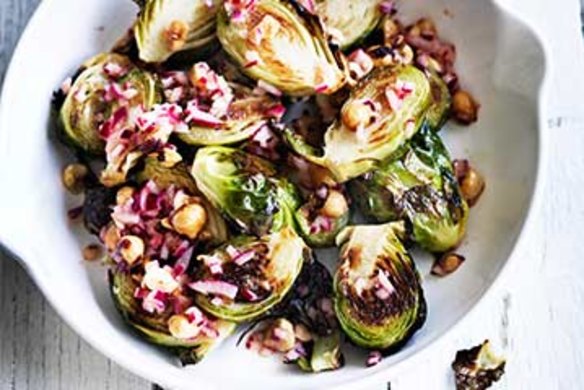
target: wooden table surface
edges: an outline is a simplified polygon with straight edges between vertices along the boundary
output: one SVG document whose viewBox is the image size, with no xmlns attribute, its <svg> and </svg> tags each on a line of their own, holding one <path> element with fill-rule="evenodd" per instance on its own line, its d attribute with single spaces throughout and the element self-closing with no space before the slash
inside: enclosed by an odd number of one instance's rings
<svg viewBox="0 0 584 390">
<path fill-rule="evenodd" d="M 507 373 L 495 389 L 584 389 L 584 217 L 584 153 L 584 53 L 580 31 L 580 6 L 577 0 L 501 0 L 511 7 L 520 11 L 544 37 L 552 54 L 550 86 L 547 102 L 548 131 L 550 136 L 547 182 L 543 205 L 524 245 L 519 250 L 520 264 L 506 281 L 488 296 L 481 306 L 470 315 L 458 329 L 455 336 L 442 344 L 422 366 L 388 379 L 392 389 L 453 389 L 449 365 L 456 349 L 476 344 L 488 337 L 508 359 Z M 156 386 L 122 369 L 86 344 L 61 321 L 19 265 L 0 253 L 0 389 L 121 389 L 126 390 L 155 388 Z M 0 85 L 16 41 L 40 0 L 0 0 Z"/>
</svg>

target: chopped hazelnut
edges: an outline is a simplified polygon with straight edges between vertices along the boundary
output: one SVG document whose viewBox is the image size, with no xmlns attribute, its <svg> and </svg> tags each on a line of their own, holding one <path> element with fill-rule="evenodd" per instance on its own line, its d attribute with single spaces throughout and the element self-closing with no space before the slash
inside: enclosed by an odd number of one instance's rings
<svg viewBox="0 0 584 390">
<path fill-rule="evenodd" d="M 116 197 L 116 202 L 118 205 L 122 205 L 126 203 L 129 199 L 131 199 L 134 194 L 134 190 L 133 188 L 128 186 L 124 186 L 118 190 Z"/>
<path fill-rule="evenodd" d="M 294 326 L 294 330 L 296 338 L 300 341 L 303 342 L 307 342 L 311 340 L 312 340 L 312 335 L 311 333 L 306 326 L 300 323 Z"/>
<path fill-rule="evenodd" d="M 434 22 L 430 19 L 426 18 L 422 18 L 416 22 L 416 26 L 421 36 L 427 39 L 431 39 L 435 38 L 437 34 L 437 30 Z"/>
<path fill-rule="evenodd" d="M 128 264 L 132 265 L 137 261 L 144 255 L 145 251 L 145 246 L 143 240 L 136 236 L 125 236 L 119 241 L 118 246 L 122 257 Z"/>
<path fill-rule="evenodd" d="M 342 112 L 342 120 L 345 125 L 352 130 L 356 130 L 360 126 L 365 126 L 369 125 L 373 116 L 373 112 L 370 106 L 360 101 L 354 101 L 345 108 Z"/>
<path fill-rule="evenodd" d="M 478 117 L 478 113 L 479 105 L 469 93 L 462 90 L 460 90 L 455 93 L 453 97 L 452 104 L 453 115 L 455 119 L 459 122 L 463 124 L 470 124 L 477 121 Z"/>
<path fill-rule="evenodd" d="M 101 238 L 107 250 L 111 252 L 115 251 L 120 240 L 120 233 L 118 228 L 112 222 L 103 232 Z"/>
<path fill-rule="evenodd" d="M 391 18 L 387 18 L 383 23 L 383 27 L 384 41 L 385 45 L 389 46 L 393 45 L 394 38 L 400 34 L 402 29 L 398 22 Z"/>
<path fill-rule="evenodd" d="M 102 247 L 97 244 L 89 244 L 84 248 L 82 252 L 83 258 L 86 261 L 94 261 L 100 258 L 102 254 Z"/>
<path fill-rule="evenodd" d="M 486 186 L 485 181 L 481 174 L 477 172 L 474 168 L 470 167 L 464 176 L 460 181 L 460 186 L 462 194 L 465 199 L 470 207 L 474 206 L 477 202 L 482 194 Z"/>
<path fill-rule="evenodd" d="M 172 216 L 170 221 L 172 226 L 177 232 L 186 236 L 191 239 L 195 239 L 203 229 L 207 221 L 207 214 L 204 208 L 199 203 L 194 203 L 183 206 L 177 210 L 177 212 Z"/>
<path fill-rule="evenodd" d="M 200 332 L 200 327 L 195 324 L 191 323 L 186 316 L 181 314 L 182 315 L 174 315 L 169 319 L 168 323 L 168 327 L 169 331 L 173 337 L 180 339 L 191 339 L 196 337 Z"/>
<path fill-rule="evenodd" d="M 464 256 L 454 253 L 446 253 L 435 261 L 434 265 L 432 266 L 431 273 L 437 276 L 446 276 L 456 271 L 465 260 Z"/>
<path fill-rule="evenodd" d="M 188 32 L 188 25 L 181 21 L 176 20 L 171 22 L 168 28 L 163 32 L 166 45 L 168 50 L 172 51 L 176 51 L 182 48 L 185 44 Z"/>
<path fill-rule="evenodd" d="M 321 210 L 321 212 L 324 216 L 332 218 L 338 218 L 347 212 L 348 208 L 347 202 L 344 196 L 341 192 L 332 189 L 329 193 L 324 205 Z"/>
<path fill-rule="evenodd" d="M 294 348 L 296 341 L 294 327 L 291 322 L 282 318 L 274 321 L 268 327 L 265 332 L 263 343 L 265 347 L 278 352 L 286 352 Z"/>
<path fill-rule="evenodd" d="M 65 166 L 62 175 L 62 181 L 64 186 L 70 193 L 74 194 L 78 194 L 82 193 L 85 187 L 85 180 L 89 172 L 88 168 L 84 165 L 76 163 Z"/>
</svg>

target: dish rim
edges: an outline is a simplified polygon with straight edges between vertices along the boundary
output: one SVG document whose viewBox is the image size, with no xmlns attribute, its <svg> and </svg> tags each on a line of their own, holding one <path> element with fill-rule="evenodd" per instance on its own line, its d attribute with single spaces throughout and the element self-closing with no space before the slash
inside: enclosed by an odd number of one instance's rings
<svg viewBox="0 0 584 390">
<path fill-rule="evenodd" d="M 530 199 L 516 239 L 506 259 L 490 283 L 452 326 L 413 354 L 383 369 L 368 375 L 354 378 L 332 388 L 342 390 L 380 382 L 385 378 L 404 370 L 429 356 L 432 351 L 446 343 L 473 315 L 477 310 L 503 283 L 511 273 L 511 269 L 518 264 L 518 253 L 526 240 L 541 207 L 546 178 L 548 155 L 547 144 L 545 96 L 549 87 L 549 78 L 550 52 L 546 42 L 530 22 L 500 0 L 489 0 L 494 7 L 530 31 L 541 49 L 543 56 L 542 73 L 537 94 L 537 138 L 535 179 Z M 19 253 L 18 249 L 5 244 L 7 238 L 0 235 L 0 253 L 6 253 L 7 257 L 18 262 L 24 269 L 41 291 L 51 306 L 72 329 L 95 349 L 127 370 L 147 380 L 172 388 L 182 388 L 186 384 L 182 380 L 167 376 L 156 375 L 146 367 L 133 363 L 131 357 L 126 357 L 98 334 L 78 327 L 75 321 L 71 321 L 72 314 L 60 305 L 54 294 L 49 292 L 51 286 L 34 270 L 34 263 L 27 262 Z M 25 55 L 22 43 L 29 39 L 31 28 L 44 18 L 54 0 L 45 0 L 39 4 L 26 25 L 16 45 L 5 73 L 4 81 L 0 95 L 0 125 L 3 120 L 3 113 L 7 104 L 7 90 L 6 86 L 13 77 L 15 58 Z M 205 382 L 204 385 L 211 389 L 219 388 L 217 384 Z M 0 131 L 0 141 L 2 141 L 2 131 Z"/>
</svg>

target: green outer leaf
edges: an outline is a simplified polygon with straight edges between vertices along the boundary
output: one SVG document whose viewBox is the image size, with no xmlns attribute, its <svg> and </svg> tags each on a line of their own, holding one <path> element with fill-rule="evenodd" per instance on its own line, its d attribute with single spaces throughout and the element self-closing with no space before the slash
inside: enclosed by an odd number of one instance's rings
<svg viewBox="0 0 584 390">
<path fill-rule="evenodd" d="M 96 119 L 98 112 L 108 115 L 114 112 L 120 105 L 116 102 L 105 102 L 102 95 L 106 84 L 106 76 L 103 71 L 103 65 L 109 62 L 119 64 L 130 70 L 121 81 L 129 81 L 140 93 L 138 97 L 133 99 L 131 103 L 136 106 L 141 105 L 148 109 L 161 100 L 160 90 L 156 79 L 148 72 L 138 69 L 127 57 L 112 53 L 102 53 L 92 58 L 85 63 L 70 89 L 60 110 L 59 117 L 59 127 L 66 142 L 84 151 L 94 155 L 104 155 L 105 142 L 99 137 L 98 128 L 100 122 Z M 88 98 L 82 102 L 78 102 L 75 97 L 75 93 L 81 89 L 87 91 Z"/>
<path fill-rule="evenodd" d="M 419 277 L 414 262 L 400 240 L 404 229 L 403 223 L 391 223 L 383 225 L 355 226 L 347 228 L 337 236 L 337 243 L 341 248 L 342 257 L 334 280 L 335 294 L 335 309 L 340 325 L 347 335 L 355 344 L 367 348 L 383 350 L 392 350 L 402 345 L 421 327 L 425 319 L 425 303 Z M 370 301 L 357 303 L 358 298 L 351 292 L 359 278 L 369 281 L 376 276 L 379 270 L 386 271 L 395 291 L 390 295 L 385 313 L 377 313 L 373 307 L 367 307 Z"/>
<path fill-rule="evenodd" d="M 372 170 L 379 162 L 386 159 L 415 134 L 422 125 L 425 113 L 430 103 L 430 85 L 424 73 L 412 66 L 405 66 L 396 68 L 379 68 L 375 70 L 355 88 L 349 100 L 345 103 L 344 108 L 356 100 L 370 99 L 378 102 L 383 106 L 387 107 L 384 90 L 398 80 L 410 82 L 415 86 L 415 91 L 404 99 L 402 108 L 396 112 L 389 110 L 381 111 L 383 123 L 376 129 L 374 139 L 365 144 L 361 143 L 357 138 L 356 132 L 348 128 L 339 119 L 330 127 L 325 135 L 325 154 L 321 162 L 335 175 L 339 182 L 343 182 Z M 415 125 L 411 133 L 406 132 L 408 120 L 415 120 Z M 314 163 L 319 160 L 311 159 Z"/>
<path fill-rule="evenodd" d="M 306 14 L 300 15 L 290 2 L 279 0 L 258 0 L 254 4 L 250 17 L 245 22 L 234 22 L 230 20 L 225 10 L 221 10 L 218 15 L 217 34 L 224 49 L 249 77 L 258 80 L 262 80 L 274 86 L 286 94 L 294 96 L 303 96 L 315 94 L 317 88 L 322 81 L 315 80 L 315 75 L 319 67 L 321 73 L 330 75 L 326 91 L 318 91 L 324 93 L 333 93 L 342 87 L 345 82 L 345 71 L 340 68 L 336 57 L 326 41 L 320 22 L 315 16 Z M 284 25 L 278 34 L 281 39 L 286 35 L 287 40 L 274 42 L 269 45 L 264 43 L 257 44 L 247 38 L 256 26 L 267 14 Z M 257 52 L 262 60 L 257 65 L 246 67 L 247 60 L 245 55 L 250 52 Z M 285 47 L 288 58 L 283 58 L 284 53 L 278 53 L 275 57 L 272 48 L 281 49 Z"/>
<path fill-rule="evenodd" d="M 328 336 L 322 337 L 317 337 L 314 343 L 310 363 L 310 370 L 315 373 L 336 370 L 344 365 L 344 359 L 341 350 L 341 339 L 339 330 Z"/>
<path fill-rule="evenodd" d="M 115 306 L 126 322 L 132 328 L 143 338 L 153 344 L 163 347 L 180 358 L 182 364 L 193 364 L 198 362 L 235 330 L 236 324 L 232 322 L 217 320 L 215 329 L 220 333 L 218 338 L 210 338 L 202 334 L 193 339 L 187 340 L 177 339 L 168 333 L 167 321 L 173 313 L 167 312 L 157 316 L 143 311 L 134 296 L 134 292 L 138 285 L 128 272 L 110 270 L 109 274 L 110 290 Z"/>
<path fill-rule="evenodd" d="M 452 100 L 450 92 L 446 84 L 439 75 L 432 73 L 429 78 L 431 89 L 432 102 L 426 114 L 426 120 L 431 129 L 437 132 L 444 126 L 450 115 Z"/>
<path fill-rule="evenodd" d="M 350 0 L 322 0 L 317 2 L 317 12 L 322 19 L 327 28 L 339 31 L 341 34 L 340 46 L 344 50 L 352 46 L 357 42 L 362 40 L 378 27 L 383 15 L 380 9 L 380 0 L 362 0 L 358 1 Z"/>
<path fill-rule="evenodd" d="M 452 165 L 448 151 L 439 136 L 427 126 L 424 126 L 413 139 L 389 160 L 385 162 L 367 178 L 360 178 L 351 182 L 349 187 L 358 206 L 369 219 L 379 222 L 385 222 L 401 219 L 408 219 L 412 224 L 412 238 L 426 250 L 438 253 L 447 251 L 457 246 L 465 235 L 469 209 L 461 194 L 459 186 L 455 178 Z"/>
<path fill-rule="evenodd" d="M 169 57 L 178 52 L 204 48 L 215 40 L 216 21 L 215 17 L 217 10 L 220 6 L 220 1 L 213 0 L 214 7 L 208 7 L 205 0 L 147 0 L 144 5 L 134 27 L 134 31 L 139 51 L 140 59 L 146 62 L 157 63 L 166 61 Z M 187 39 L 185 44 L 178 50 L 172 50 L 164 43 L 164 33 L 173 21 L 179 21 L 188 26 Z"/>
<path fill-rule="evenodd" d="M 259 239 L 266 243 L 270 249 L 269 255 L 270 263 L 268 271 L 274 272 L 268 278 L 274 289 L 269 297 L 263 301 L 254 303 L 232 302 L 215 305 L 208 296 L 197 294 L 196 300 L 199 306 L 208 312 L 221 319 L 237 322 L 249 321 L 258 317 L 283 300 L 292 287 L 302 268 L 307 247 L 302 239 L 290 228 L 285 228 L 277 232 Z M 231 261 L 223 247 L 212 253 L 227 261 Z M 250 245 L 250 238 L 243 240 L 243 246 L 238 245 L 242 238 L 234 240 L 231 244 L 237 247 L 244 248 Z"/>
</svg>

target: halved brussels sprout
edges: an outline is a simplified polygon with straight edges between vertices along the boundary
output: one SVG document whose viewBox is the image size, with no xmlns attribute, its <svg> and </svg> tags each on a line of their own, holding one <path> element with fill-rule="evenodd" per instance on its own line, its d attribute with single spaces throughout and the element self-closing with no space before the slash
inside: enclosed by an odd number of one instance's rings
<svg viewBox="0 0 584 390">
<path fill-rule="evenodd" d="M 144 2 L 138 19 L 134 27 L 134 31 L 140 59 L 146 62 L 155 63 L 164 62 L 172 55 L 178 52 L 203 48 L 213 42 L 216 36 L 216 14 L 221 1 L 215 0 L 149 0 Z"/>
<path fill-rule="evenodd" d="M 365 348 L 381 350 L 389 354 L 404 345 L 409 339 L 425 322 L 426 306 L 420 279 L 413 260 L 400 240 L 405 230 L 403 223 L 390 223 L 383 225 L 355 226 L 346 228 L 337 238 L 337 243 L 341 249 L 339 266 L 334 279 L 335 295 L 335 310 L 340 324 L 348 337 L 356 344 Z"/>
<path fill-rule="evenodd" d="M 383 15 L 380 8 L 380 0 L 362 0 L 358 1 L 350 0 L 317 0 L 316 7 L 318 15 L 321 17 L 327 31 L 340 46 L 345 49 L 351 46 L 371 33 L 379 24 Z"/>
<path fill-rule="evenodd" d="M 292 228 L 286 227 L 279 231 L 258 239 L 250 237 L 239 237 L 208 255 L 198 257 L 204 264 L 202 270 L 190 287 L 198 293 L 196 301 L 204 310 L 222 319 L 238 322 L 250 320 L 258 317 L 280 302 L 292 287 L 302 268 L 305 256 L 308 249 L 303 241 Z"/>
<path fill-rule="evenodd" d="M 201 126 L 191 122 L 188 132 L 182 133 L 178 136 L 185 142 L 192 145 L 202 145 L 206 146 L 217 145 L 227 145 L 237 143 L 250 138 L 272 119 L 280 119 L 283 109 L 283 107 L 278 100 L 269 95 L 254 95 L 250 89 L 240 84 L 230 84 L 234 92 L 235 98 L 230 104 L 226 117 L 219 120 L 217 124 Z"/>
<path fill-rule="evenodd" d="M 430 85 L 424 73 L 412 66 L 402 66 L 393 68 L 377 68 L 357 85 L 342 108 L 340 118 L 326 131 L 325 138 L 324 155 L 318 156 L 315 148 L 303 144 L 302 139 L 288 131 L 287 140 L 294 150 L 313 163 L 327 167 L 334 175 L 339 182 L 343 182 L 372 170 L 381 161 L 387 158 L 415 134 L 423 122 L 425 113 L 431 102 Z"/>
<path fill-rule="evenodd" d="M 128 325 L 132 327 L 139 335 L 151 343 L 163 347 L 180 358 L 183 364 L 193 364 L 198 362 L 235 330 L 236 324 L 232 322 L 212 318 L 202 313 L 207 322 L 206 326 L 210 329 L 213 334 L 202 332 L 193 337 L 185 338 L 179 338 L 172 335 L 169 329 L 169 324 L 173 316 L 173 312 L 170 306 L 161 313 L 150 313 L 144 309 L 135 296 L 135 292 L 141 287 L 131 272 L 116 269 L 109 272 L 110 291 L 116 307 Z"/>
<path fill-rule="evenodd" d="M 448 86 L 438 74 L 432 72 L 429 77 L 431 90 L 432 102 L 426 114 L 426 120 L 432 130 L 439 131 L 444 125 L 449 118 L 451 110 L 452 98 Z"/>
<path fill-rule="evenodd" d="M 426 125 L 414 136 L 409 144 L 403 147 L 389 160 L 381 164 L 380 168 L 350 183 L 350 187 L 354 198 L 364 214 L 370 219 L 380 222 L 405 219 L 413 225 L 412 237 L 420 246 L 429 251 L 439 253 L 447 251 L 457 246 L 465 235 L 469 209 L 461 194 L 460 188 L 454 175 L 452 164 L 448 151 L 439 136 Z"/>
<path fill-rule="evenodd" d="M 341 191 L 323 185 L 313 193 L 309 197 L 306 203 L 296 211 L 295 216 L 300 233 L 307 243 L 312 247 L 330 247 L 335 245 L 335 238 L 340 231 L 348 224 L 350 217 L 350 212 L 347 200 Z"/>
<path fill-rule="evenodd" d="M 258 0 L 256 1 L 227 1 L 223 9 L 219 12 L 217 31 L 218 37 L 226 52 L 241 66 L 247 75 L 268 85 L 270 90 L 274 87 L 280 91 L 293 96 L 303 96 L 318 93 L 330 94 L 341 88 L 345 82 L 345 73 L 340 62 L 324 37 L 322 26 L 318 18 L 312 15 L 292 1 L 274 0 Z"/>
<path fill-rule="evenodd" d="M 202 148 L 197 152 L 191 173 L 195 179 L 198 187 L 211 203 L 225 214 L 245 232 L 261 236 L 270 231 L 278 231 L 284 227 L 293 225 L 293 213 L 299 206 L 299 202 L 295 187 L 285 179 L 275 178 L 276 170 L 269 162 L 261 158 L 236 149 L 217 146 Z"/>
<path fill-rule="evenodd" d="M 122 107 L 134 108 L 141 107 L 147 110 L 160 101 L 160 95 L 156 80 L 151 74 L 136 67 L 126 56 L 110 53 L 103 53 L 92 58 L 83 64 L 82 69 L 70 88 L 60 110 L 60 126 L 67 141 L 71 143 L 76 147 L 95 155 L 104 155 L 106 135 L 102 125 Z M 126 116 L 125 123 L 129 125 L 130 117 Z M 117 127 L 125 125 L 117 121 Z"/>
<path fill-rule="evenodd" d="M 228 240 L 229 234 L 225 221 L 217 210 L 201 193 L 197 187 L 196 183 L 190 174 L 188 168 L 184 163 L 180 162 L 172 166 L 167 166 L 156 157 L 150 156 L 145 159 L 143 168 L 136 174 L 136 178 L 139 183 L 143 183 L 152 180 L 159 188 L 164 189 L 173 186 L 178 189 L 181 189 L 194 196 L 200 196 L 200 202 L 206 212 L 206 222 L 204 231 L 208 233 L 209 241 L 211 245 L 219 245 L 224 243 Z"/>
</svg>

